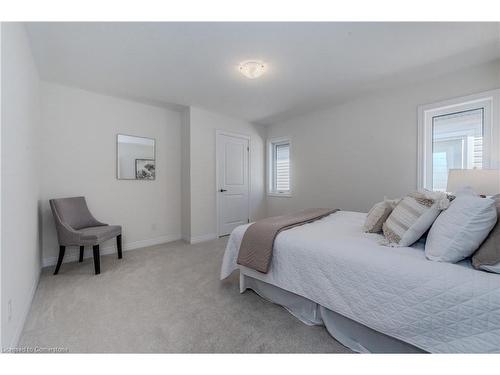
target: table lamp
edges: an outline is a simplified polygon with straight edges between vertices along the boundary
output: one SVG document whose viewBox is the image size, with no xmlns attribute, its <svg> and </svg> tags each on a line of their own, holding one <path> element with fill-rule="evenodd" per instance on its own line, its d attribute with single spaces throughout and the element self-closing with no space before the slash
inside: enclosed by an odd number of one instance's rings
<svg viewBox="0 0 500 375">
<path fill-rule="evenodd" d="M 500 170 L 496 169 L 450 169 L 448 174 L 447 191 L 454 193 L 460 188 L 469 187 L 476 193 L 486 196 L 491 196 L 500 193 Z"/>
</svg>

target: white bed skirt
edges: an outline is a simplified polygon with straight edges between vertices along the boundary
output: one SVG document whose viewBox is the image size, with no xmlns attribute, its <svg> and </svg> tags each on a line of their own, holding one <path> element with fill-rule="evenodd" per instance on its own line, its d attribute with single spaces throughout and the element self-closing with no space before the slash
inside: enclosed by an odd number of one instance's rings
<svg viewBox="0 0 500 375">
<path fill-rule="evenodd" d="M 424 351 L 414 346 L 376 331 L 341 315 L 322 306 L 308 299 L 265 282 L 256 279 L 247 275 L 240 268 L 240 292 L 243 293 L 246 289 L 250 289 L 254 291 L 263 298 L 271 302 L 281 305 L 299 320 L 308 325 L 324 325 L 329 333 L 338 341 L 355 352 L 362 353 L 424 353 Z"/>
</svg>

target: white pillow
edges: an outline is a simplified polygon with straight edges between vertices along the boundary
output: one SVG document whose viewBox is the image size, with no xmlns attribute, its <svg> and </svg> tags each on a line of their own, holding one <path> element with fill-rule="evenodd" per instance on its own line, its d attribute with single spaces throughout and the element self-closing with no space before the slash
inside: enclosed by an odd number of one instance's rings
<svg viewBox="0 0 500 375">
<path fill-rule="evenodd" d="M 472 255 L 486 238 L 496 223 L 497 219 L 497 214 L 494 200 L 486 198 L 482 198 L 469 195 L 462 195 L 455 198 L 451 203 L 448 209 L 441 213 L 432 226 L 427 237 L 425 248 L 426 257 L 430 260 L 455 263 Z"/>
</svg>

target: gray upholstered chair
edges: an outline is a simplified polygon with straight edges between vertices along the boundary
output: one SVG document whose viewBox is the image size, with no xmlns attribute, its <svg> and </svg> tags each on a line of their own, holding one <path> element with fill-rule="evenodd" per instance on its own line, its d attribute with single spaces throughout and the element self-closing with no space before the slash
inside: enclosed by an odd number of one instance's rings
<svg viewBox="0 0 500 375">
<path fill-rule="evenodd" d="M 89 210 L 84 197 L 73 197 L 69 198 L 53 199 L 49 201 L 56 225 L 58 239 L 60 247 L 58 260 L 54 275 L 58 273 L 63 260 L 66 246 L 80 246 L 79 262 L 83 261 L 84 246 L 92 246 L 95 270 L 95 274 L 100 274 L 100 263 L 99 244 L 105 241 L 116 237 L 117 241 L 118 259 L 122 259 L 121 234 L 121 226 L 115 225 L 110 225 L 100 222 L 93 217 Z"/>
</svg>

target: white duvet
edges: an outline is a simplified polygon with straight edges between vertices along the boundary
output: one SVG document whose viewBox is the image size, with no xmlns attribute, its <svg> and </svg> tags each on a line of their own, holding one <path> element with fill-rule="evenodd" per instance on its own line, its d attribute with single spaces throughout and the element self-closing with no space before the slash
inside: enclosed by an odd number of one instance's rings
<svg viewBox="0 0 500 375">
<path fill-rule="evenodd" d="M 476 352 L 481 353 L 500 352 L 500 275 L 474 270 L 468 261 L 455 264 L 427 261 L 421 243 L 412 247 L 394 248 L 380 245 L 381 235 L 363 233 L 362 228 L 366 214 L 340 211 L 318 221 L 281 232 L 275 240 L 274 252 L 269 273 L 264 274 L 245 268 L 246 274 L 302 296 L 380 332 L 414 345 L 429 352 Z M 236 261 L 242 237 L 248 225 L 244 225 L 235 229 L 229 239 L 222 264 L 221 279 L 228 277 L 238 266 Z"/>
</svg>

